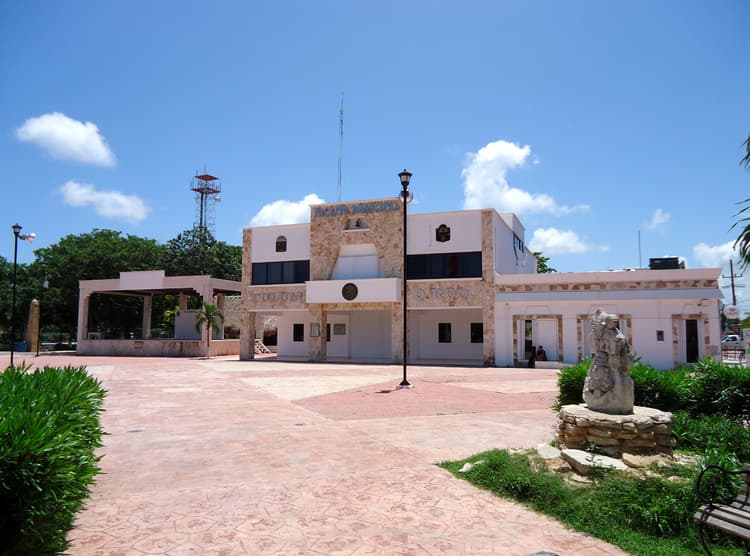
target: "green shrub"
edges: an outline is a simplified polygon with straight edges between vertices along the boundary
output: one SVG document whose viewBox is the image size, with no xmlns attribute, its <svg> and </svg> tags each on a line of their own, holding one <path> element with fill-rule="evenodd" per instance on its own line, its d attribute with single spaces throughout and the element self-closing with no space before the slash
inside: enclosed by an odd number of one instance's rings
<svg viewBox="0 0 750 556">
<path fill-rule="evenodd" d="M 30 372 L 26 369 L 9 367 L 0 376 L 0 503 L 0 554 L 55 554 L 67 548 L 66 535 L 89 493 L 89 487 L 99 470 L 95 449 L 101 445 L 102 430 L 99 419 L 105 393 L 98 380 L 88 375 L 83 367 L 50 368 Z"/>
<path fill-rule="evenodd" d="M 559 371 L 558 380 L 559 393 L 555 403 L 554 408 L 559 410 L 564 405 L 568 405 L 582 403 L 582 395 L 585 379 L 592 359 L 585 359 L 575 365 L 568 367 L 564 367 Z"/>
<path fill-rule="evenodd" d="M 722 414 L 733 420 L 741 422 L 750 420 L 750 369 L 724 365 L 706 358 L 689 367 L 666 371 L 660 371 L 639 362 L 635 363 L 630 371 L 634 384 L 635 404 L 671 412 L 687 411 L 694 415 Z M 563 405 L 581 403 L 583 387 L 590 362 L 590 358 L 575 365 L 561 369 L 558 379 L 559 394 L 554 407 L 558 409 Z"/>
<path fill-rule="evenodd" d="M 715 464 L 731 468 L 738 468 L 739 462 L 750 462 L 750 429 L 742 424 L 732 420 L 722 414 L 692 416 L 689 412 L 675 412 L 672 432 L 678 443 L 678 448 L 704 454 L 709 460 L 706 464 Z"/>
<path fill-rule="evenodd" d="M 696 415 L 721 413 L 730 417 L 745 421 L 750 420 L 750 368 L 729 366 L 709 360 L 703 360 L 696 364 L 689 375 L 688 395 L 691 403 L 690 411 Z"/>
<path fill-rule="evenodd" d="M 686 381 L 687 371 L 683 369 L 667 371 L 659 371 L 650 366 L 643 364 L 635 364 L 631 369 L 630 374 L 634 382 L 635 405 L 657 408 L 663 411 L 675 412 L 684 408 L 687 401 L 687 385 Z"/>
</svg>

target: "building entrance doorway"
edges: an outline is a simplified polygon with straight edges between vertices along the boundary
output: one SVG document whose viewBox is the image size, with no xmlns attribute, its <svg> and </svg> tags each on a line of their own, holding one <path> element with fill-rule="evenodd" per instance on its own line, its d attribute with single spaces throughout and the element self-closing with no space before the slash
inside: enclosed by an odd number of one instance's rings
<svg viewBox="0 0 750 556">
<path fill-rule="evenodd" d="M 693 363 L 699 360 L 698 321 L 695 319 L 687 319 L 685 322 L 686 355 L 686 361 L 689 363 Z"/>
</svg>

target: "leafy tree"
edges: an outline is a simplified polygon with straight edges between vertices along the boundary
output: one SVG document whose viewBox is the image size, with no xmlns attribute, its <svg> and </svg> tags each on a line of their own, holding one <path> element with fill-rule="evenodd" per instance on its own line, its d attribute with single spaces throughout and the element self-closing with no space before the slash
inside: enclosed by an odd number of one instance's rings
<svg viewBox="0 0 750 556">
<path fill-rule="evenodd" d="M 542 256 L 542 252 L 533 252 L 533 254 L 537 260 L 537 273 L 553 273 L 558 271 L 554 268 L 548 265 L 549 257 Z"/>
<path fill-rule="evenodd" d="M 179 234 L 164 245 L 164 268 L 168 275 L 210 275 L 214 277 L 237 281 L 241 280 L 242 246 L 232 246 L 218 240 L 205 228 L 195 227 Z"/>
<path fill-rule="evenodd" d="M 89 233 L 65 236 L 54 245 L 34 251 L 37 258 L 35 275 L 41 276 L 41 260 L 45 263 L 49 289 L 44 293 L 43 324 L 47 327 L 52 326 L 64 331 L 75 331 L 77 325 L 79 286 L 79 280 L 119 278 L 119 273 L 125 271 L 158 269 L 162 267 L 163 249 L 155 240 L 129 235 L 123 237 L 119 231 L 95 229 Z M 130 327 L 137 318 L 133 314 L 136 308 L 140 311 L 140 304 L 136 299 L 110 296 L 92 299 L 90 317 L 92 323 L 111 323 L 118 327 Z"/>
<path fill-rule="evenodd" d="M 746 269 L 750 263 L 750 215 L 746 214 L 750 207 L 750 197 L 738 203 L 745 206 L 734 215 L 735 218 L 742 217 L 733 224 L 730 230 L 741 225 L 741 231 L 733 246 L 738 250 L 741 266 Z M 750 171 L 750 134 L 743 144 L 746 153 L 739 163 L 744 167 Z"/>
<path fill-rule="evenodd" d="M 222 321 L 223 322 L 224 316 L 218 308 L 217 306 L 204 301 L 201 307 L 196 314 L 195 328 L 199 333 L 204 325 L 206 326 L 207 355 L 210 359 L 211 354 L 210 349 L 211 331 L 219 332 Z"/>
</svg>

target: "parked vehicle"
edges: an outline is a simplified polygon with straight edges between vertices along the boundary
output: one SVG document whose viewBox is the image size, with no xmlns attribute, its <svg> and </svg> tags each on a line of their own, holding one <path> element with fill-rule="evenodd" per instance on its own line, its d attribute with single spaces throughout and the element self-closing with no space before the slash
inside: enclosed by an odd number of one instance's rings
<svg viewBox="0 0 750 556">
<path fill-rule="evenodd" d="M 745 345 L 742 339 L 739 335 L 730 334 L 722 337 L 721 342 L 721 346 L 723 350 L 745 350 Z"/>
</svg>

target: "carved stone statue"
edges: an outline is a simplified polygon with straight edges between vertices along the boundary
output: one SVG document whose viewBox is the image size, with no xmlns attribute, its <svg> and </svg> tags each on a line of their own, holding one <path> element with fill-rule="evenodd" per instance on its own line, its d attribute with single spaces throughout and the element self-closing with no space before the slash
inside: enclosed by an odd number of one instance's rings
<svg viewBox="0 0 750 556">
<path fill-rule="evenodd" d="M 586 377 L 583 392 L 583 398 L 589 409 L 611 414 L 633 414 L 634 398 L 634 383 L 628 372 L 632 365 L 633 357 L 626 339 L 622 332 L 617 328 L 618 316 L 598 309 L 592 317 L 589 341 L 593 358 Z"/>
</svg>

